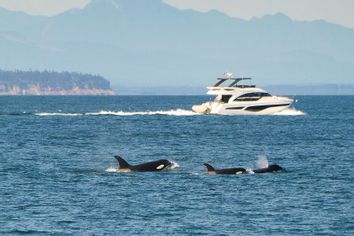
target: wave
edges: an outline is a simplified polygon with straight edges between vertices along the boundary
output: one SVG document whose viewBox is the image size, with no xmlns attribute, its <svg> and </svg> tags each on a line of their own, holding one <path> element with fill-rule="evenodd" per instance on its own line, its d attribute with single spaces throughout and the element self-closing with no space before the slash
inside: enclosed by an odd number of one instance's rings
<svg viewBox="0 0 354 236">
<path fill-rule="evenodd" d="M 308 114 L 300 110 L 298 110 L 294 108 L 288 108 L 284 110 L 273 114 L 273 115 L 286 116 L 301 116 L 306 115 Z"/>
<path fill-rule="evenodd" d="M 21 112 L 14 112 L 6 113 L 0 112 L 0 116 L 21 116 L 28 115 L 32 115 L 32 113 L 29 113 L 25 111 Z"/>
<path fill-rule="evenodd" d="M 108 168 L 104 170 L 107 172 L 119 172 L 119 169 L 117 168 L 112 167 L 108 167 Z"/>
<path fill-rule="evenodd" d="M 173 164 L 170 166 L 170 169 L 175 169 L 180 167 L 180 166 L 177 162 L 171 161 L 169 161 Z"/>
</svg>

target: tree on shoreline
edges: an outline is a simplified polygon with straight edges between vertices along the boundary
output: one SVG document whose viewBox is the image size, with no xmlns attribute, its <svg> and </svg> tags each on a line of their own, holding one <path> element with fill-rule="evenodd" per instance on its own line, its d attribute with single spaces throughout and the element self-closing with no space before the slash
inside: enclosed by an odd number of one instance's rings
<svg viewBox="0 0 354 236">
<path fill-rule="evenodd" d="M 19 87 L 21 89 L 26 89 L 32 86 L 38 86 L 41 88 L 50 88 L 58 90 L 84 89 L 95 89 L 110 90 L 110 82 L 103 77 L 99 75 L 95 75 L 73 72 L 69 72 L 41 71 L 20 71 L 22 70 L 10 71 L 0 70 L 0 92 L 3 91 L 3 92 L 15 86 Z"/>
</svg>

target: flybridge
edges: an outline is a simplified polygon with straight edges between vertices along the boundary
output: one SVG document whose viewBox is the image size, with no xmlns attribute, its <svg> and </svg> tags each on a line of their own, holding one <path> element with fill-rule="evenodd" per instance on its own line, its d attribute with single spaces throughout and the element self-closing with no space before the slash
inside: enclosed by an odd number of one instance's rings
<svg viewBox="0 0 354 236">
<path fill-rule="evenodd" d="M 228 86 L 224 86 L 226 87 L 230 87 L 245 88 L 252 88 L 256 86 L 254 85 L 239 85 L 238 83 L 243 80 L 249 80 L 253 79 L 249 77 L 243 78 L 245 77 L 239 78 L 228 77 L 224 78 L 217 78 L 217 80 L 220 80 L 212 87 L 220 87 L 220 85 L 224 83 L 224 82 L 229 80 L 232 81 Z"/>
</svg>

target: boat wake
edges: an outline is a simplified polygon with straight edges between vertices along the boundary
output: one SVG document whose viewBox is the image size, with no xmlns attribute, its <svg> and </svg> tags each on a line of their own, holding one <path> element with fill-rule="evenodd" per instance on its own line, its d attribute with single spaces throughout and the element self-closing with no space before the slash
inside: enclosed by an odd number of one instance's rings
<svg viewBox="0 0 354 236">
<path fill-rule="evenodd" d="M 153 111 L 135 112 L 115 111 L 104 111 L 104 110 L 97 112 L 89 113 L 85 113 L 85 115 L 108 115 L 123 116 L 127 116 L 146 115 L 160 115 L 179 116 L 189 116 L 200 115 L 190 110 L 178 109 L 175 110 L 170 110 L 162 111 L 164 110 L 157 111 Z"/>
<path fill-rule="evenodd" d="M 108 116 L 137 116 L 152 115 L 156 115 L 177 116 L 191 116 L 200 115 L 190 110 L 178 109 L 174 109 L 176 110 L 170 110 L 162 111 L 164 110 L 156 111 L 138 111 L 134 112 L 118 111 L 112 111 L 102 110 L 97 112 L 79 113 L 75 113 L 47 112 L 35 113 L 35 115 L 40 116 L 83 116 L 81 115 L 88 116 L 101 116 L 99 115 Z"/>
<path fill-rule="evenodd" d="M 133 112 L 125 111 L 116 111 L 102 110 L 97 112 L 79 113 L 57 112 L 45 112 L 35 113 L 35 115 L 40 116 L 151 116 L 155 115 L 176 116 L 193 116 L 202 115 L 191 110 L 177 109 L 171 110 L 146 111 L 131 111 Z M 272 114 L 272 115 L 283 116 L 298 116 L 307 115 L 307 113 L 297 110 L 293 108 L 289 108 L 284 110 L 283 111 Z"/>
<path fill-rule="evenodd" d="M 69 113 L 53 112 L 54 113 L 46 112 L 43 112 L 39 113 L 35 113 L 35 115 L 40 116 L 80 116 L 84 114 L 78 113 Z"/>
<path fill-rule="evenodd" d="M 288 108 L 284 110 L 273 114 L 273 115 L 286 116 L 301 116 L 306 115 L 308 114 L 300 110 L 298 110 L 294 108 Z"/>
</svg>

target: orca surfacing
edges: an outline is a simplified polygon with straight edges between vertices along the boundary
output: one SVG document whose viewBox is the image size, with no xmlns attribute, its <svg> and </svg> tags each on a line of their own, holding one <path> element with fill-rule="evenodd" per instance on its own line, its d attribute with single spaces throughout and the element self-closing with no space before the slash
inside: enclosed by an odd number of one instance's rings
<svg viewBox="0 0 354 236">
<path fill-rule="evenodd" d="M 165 169 L 169 167 L 171 167 L 172 163 L 169 161 L 165 159 L 162 159 L 155 161 L 148 162 L 136 165 L 131 165 L 121 157 L 117 155 L 113 157 L 115 157 L 118 160 L 119 164 L 119 171 L 124 172 L 147 172 L 160 171 Z"/>
<path fill-rule="evenodd" d="M 209 164 L 205 163 L 204 165 L 206 166 L 207 170 L 207 174 L 236 174 L 255 173 L 268 173 L 281 171 L 285 171 L 285 169 L 280 166 L 276 164 L 269 165 L 268 167 L 256 169 L 254 170 L 247 170 L 244 168 L 239 168 L 241 167 L 235 168 L 219 169 L 215 169 L 214 167 Z"/>
<path fill-rule="evenodd" d="M 207 169 L 207 173 L 210 174 L 242 174 L 247 172 L 246 169 L 242 168 L 236 168 L 220 169 L 216 170 L 214 167 L 209 164 L 205 163 L 204 165 L 205 165 Z"/>
<path fill-rule="evenodd" d="M 273 172 L 284 171 L 285 169 L 280 166 L 276 164 L 271 164 L 273 165 L 270 165 L 267 167 L 254 170 L 252 171 L 255 173 L 268 173 Z"/>
</svg>

